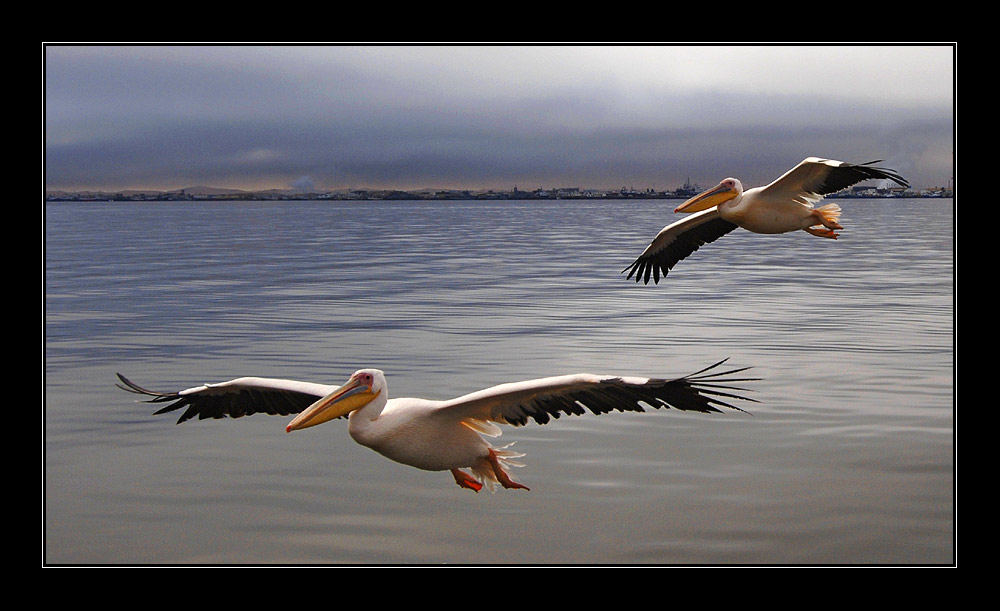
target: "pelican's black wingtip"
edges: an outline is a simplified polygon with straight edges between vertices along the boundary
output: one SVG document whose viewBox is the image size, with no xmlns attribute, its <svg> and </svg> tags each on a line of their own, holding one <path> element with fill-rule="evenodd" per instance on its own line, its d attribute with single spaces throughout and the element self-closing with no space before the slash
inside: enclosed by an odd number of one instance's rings
<svg viewBox="0 0 1000 611">
<path fill-rule="evenodd" d="M 162 402 L 174 400 L 178 397 L 178 393 L 168 393 L 153 391 L 144 388 L 133 382 L 120 373 L 115 374 L 121 382 L 114 384 L 119 388 L 128 392 L 149 397 L 148 402 Z"/>
<path fill-rule="evenodd" d="M 132 382 L 121 373 L 116 372 L 116 375 L 120 382 L 115 384 L 115 386 L 129 392 L 132 392 L 138 394 L 144 394 L 148 395 L 153 393 L 142 388 Z"/>
<path fill-rule="evenodd" d="M 694 385 L 703 392 L 717 397 L 721 397 L 754 403 L 760 403 L 755 399 L 735 392 L 744 393 L 753 392 L 751 389 L 732 385 L 735 383 L 752 382 L 759 381 L 763 378 L 747 377 L 730 377 L 753 368 L 751 366 L 741 367 L 719 371 L 715 370 L 729 361 L 730 357 L 728 357 L 684 377 L 679 380 Z M 725 402 L 720 399 L 716 399 L 717 404 L 751 415 L 751 413 L 734 405 Z"/>
<path fill-rule="evenodd" d="M 887 168 L 873 167 L 869 167 L 873 175 L 869 178 L 884 179 L 890 180 L 905 188 L 910 188 L 910 183 L 895 170 Z M 859 164 L 854 164 L 855 167 L 864 166 L 874 166 L 874 164 L 885 162 L 883 158 Z"/>
</svg>

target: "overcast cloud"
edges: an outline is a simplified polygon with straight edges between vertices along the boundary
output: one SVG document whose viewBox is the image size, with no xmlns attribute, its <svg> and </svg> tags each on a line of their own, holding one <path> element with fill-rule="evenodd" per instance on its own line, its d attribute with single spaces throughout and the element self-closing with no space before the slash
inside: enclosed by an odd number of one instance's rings
<svg viewBox="0 0 1000 611">
<path fill-rule="evenodd" d="M 716 47 L 661 46 L 397 47 L 279 47 L 117 47 L 45 46 L 45 168 L 47 189 L 171 189 L 201 185 L 238 188 L 454 188 L 621 187 L 672 189 L 689 180 L 708 186 L 731 174 L 752 185 L 768 182 L 809 154 L 860 162 L 883 158 L 917 187 L 946 186 L 953 175 L 954 49 L 949 46 L 772 46 Z"/>
</svg>

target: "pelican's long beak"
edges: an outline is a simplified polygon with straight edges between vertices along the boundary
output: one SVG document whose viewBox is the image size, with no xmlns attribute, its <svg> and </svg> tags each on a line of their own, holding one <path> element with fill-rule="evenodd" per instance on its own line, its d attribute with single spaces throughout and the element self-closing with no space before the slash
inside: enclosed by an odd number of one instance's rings
<svg viewBox="0 0 1000 611">
<path fill-rule="evenodd" d="M 352 378 L 347 383 L 315 402 L 294 418 L 286 427 L 286 432 L 312 427 L 338 417 L 342 417 L 367 404 L 377 396 L 379 392 L 373 392 L 370 384 Z"/>
<path fill-rule="evenodd" d="M 689 199 L 675 209 L 675 212 L 696 212 L 708 209 L 721 204 L 737 195 L 737 191 L 731 187 L 727 187 L 720 183 L 719 185 L 711 189 Z"/>
</svg>

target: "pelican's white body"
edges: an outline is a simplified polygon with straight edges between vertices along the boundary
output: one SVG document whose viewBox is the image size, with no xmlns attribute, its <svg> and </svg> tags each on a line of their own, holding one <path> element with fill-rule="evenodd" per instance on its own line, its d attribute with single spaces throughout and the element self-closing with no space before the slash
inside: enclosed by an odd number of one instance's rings
<svg viewBox="0 0 1000 611">
<path fill-rule="evenodd" d="M 798 201 L 769 192 L 763 187 L 754 188 L 743 192 L 740 184 L 741 195 L 717 206 L 720 217 L 749 231 L 760 234 L 777 234 L 806 229 L 822 224 L 817 217 L 817 211 L 809 200 Z M 824 211 L 839 212 L 839 206 L 833 204 L 822 207 Z"/>
<path fill-rule="evenodd" d="M 412 398 L 389 399 L 382 408 L 375 402 L 351 413 L 349 417 L 349 433 L 356 442 L 375 451 L 389 459 L 424 470 L 441 471 L 459 468 L 471 468 L 486 457 L 491 446 L 472 428 L 463 425 L 461 420 L 441 409 L 443 402 Z"/>
</svg>

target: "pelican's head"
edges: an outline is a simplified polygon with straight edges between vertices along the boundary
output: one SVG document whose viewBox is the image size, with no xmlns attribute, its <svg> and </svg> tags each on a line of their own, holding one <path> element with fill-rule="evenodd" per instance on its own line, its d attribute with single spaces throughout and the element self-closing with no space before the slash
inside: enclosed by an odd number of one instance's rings
<svg viewBox="0 0 1000 611">
<path fill-rule="evenodd" d="M 383 372 L 376 369 L 365 369 L 355 372 L 345 384 L 312 404 L 294 418 L 286 427 L 286 432 L 312 427 L 332 419 L 344 416 L 369 404 L 384 392 L 386 385 Z"/>
<path fill-rule="evenodd" d="M 726 178 L 715 187 L 689 199 L 675 209 L 675 212 L 696 212 L 708 209 L 712 207 L 717 206 L 742 195 L 743 189 L 740 181 L 734 178 Z"/>
</svg>

